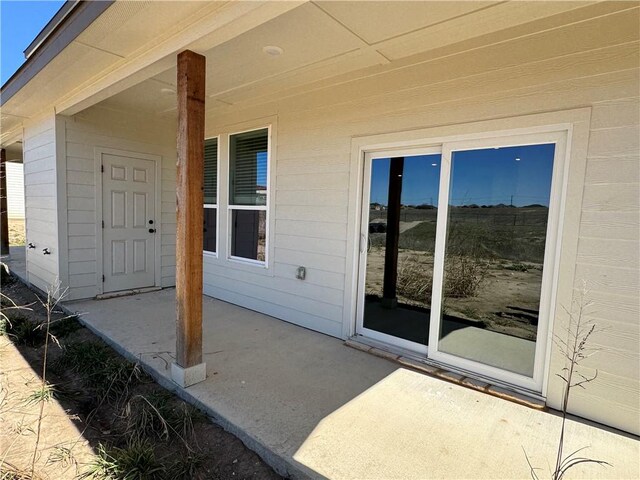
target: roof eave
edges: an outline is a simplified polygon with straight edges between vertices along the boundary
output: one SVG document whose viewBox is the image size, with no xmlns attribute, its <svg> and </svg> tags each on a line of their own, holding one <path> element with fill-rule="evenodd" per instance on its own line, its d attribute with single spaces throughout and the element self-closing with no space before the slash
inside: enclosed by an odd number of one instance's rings
<svg viewBox="0 0 640 480">
<path fill-rule="evenodd" d="M 25 51 L 27 58 L 26 62 L 0 87 L 0 106 L 4 105 L 44 68 L 50 62 L 108 8 L 115 0 L 88 1 L 82 0 L 68 0 L 38 35 Z"/>
</svg>

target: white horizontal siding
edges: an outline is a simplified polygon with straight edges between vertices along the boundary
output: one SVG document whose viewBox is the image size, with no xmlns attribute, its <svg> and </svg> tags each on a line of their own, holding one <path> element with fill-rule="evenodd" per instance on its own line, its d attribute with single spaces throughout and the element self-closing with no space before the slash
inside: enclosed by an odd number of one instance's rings
<svg viewBox="0 0 640 480">
<path fill-rule="evenodd" d="M 7 206 L 7 212 L 8 218 L 23 219 L 25 218 L 24 185 L 24 181 L 23 164 L 14 162 L 7 162 L 6 167 Z"/>
<path fill-rule="evenodd" d="M 25 199 L 25 224 L 26 242 L 34 244 L 36 248 L 26 250 L 26 261 L 28 282 L 45 291 L 59 279 L 59 248 L 56 209 L 57 202 L 56 181 L 56 160 L 55 155 L 56 147 L 55 116 L 51 115 L 39 121 L 25 125 L 23 140 L 23 175 Z M 43 249 L 48 248 L 51 255 L 44 255 Z"/>
<path fill-rule="evenodd" d="M 97 258 L 96 249 L 97 235 L 101 235 L 101 230 L 97 228 L 96 207 L 96 185 L 95 152 L 98 147 L 162 156 L 160 189 L 173 201 L 163 202 L 161 210 L 156 217 L 161 220 L 161 245 L 175 244 L 175 155 L 175 126 L 140 114 L 119 112 L 94 107 L 66 120 L 66 146 L 67 158 L 66 167 L 67 219 L 68 225 L 70 299 L 93 297 L 98 293 L 98 262 L 103 261 Z M 161 286 L 175 285 L 175 251 L 155 253 L 161 256 Z"/>
<path fill-rule="evenodd" d="M 278 116 L 273 194 L 275 225 L 269 240 L 276 245 L 271 272 L 238 278 L 230 273 L 235 267 L 230 261 L 205 262 L 205 293 L 332 335 L 343 336 L 337 326 L 336 311 L 320 309 L 308 300 L 339 306 L 340 300 L 332 291 L 345 291 L 347 229 L 351 141 L 354 136 L 409 130 L 591 106 L 592 115 L 575 276 L 576 287 L 586 278 L 595 310 L 591 318 L 606 330 L 592 340 L 604 352 L 589 359 L 587 368 L 598 366 L 599 378 L 571 400 L 573 412 L 639 434 L 638 379 L 640 323 L 639 301 L 640 129 L 638 11 L 634 10 L 543 32 L 456 55 L 424 56 L 422 61 L 391 72 L 352 81 L 347 73 L 337 85 L 322 79 L 307 90 L 293 88 L 290 97 L 256 93 L 256 105 L 240 99 L 234 106 L 217 106 L 207 110 L 207 135 L 215 135 L 229 126 L 274 115 Z M 307 280 L 295 280 L 296 267 L 307 266 Z M 552 380 L 549 395 L 556 396 L 560 387 Z M 559 365 L 555 351 L 552 369 Z M 304 290 L 296 290 L 293 285 L 307 285 Z"/>
</svg>

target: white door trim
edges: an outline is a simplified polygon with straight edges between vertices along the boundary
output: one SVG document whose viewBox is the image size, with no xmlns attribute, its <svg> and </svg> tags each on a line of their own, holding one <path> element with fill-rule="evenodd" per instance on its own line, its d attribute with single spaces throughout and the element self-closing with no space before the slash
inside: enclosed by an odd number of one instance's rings
<svg viewBox="0 0 640 480">
<path fill-rule="evenodd" d="M 161 181 L 162 157 L 158 155 L 149 154 L 102 147 L 94 147 L 94 165 L 96 192 L 95 202 L 96 222 L 96 282 L 98 295 L 104 294 L 104 286 L 102 278 L 104 273 L 103 254 L 103 233 L 102 229 L 103 213 L 103 189 L 102 158 L 105 154 L 152 161 L 155 163 L 155 176 L 154 180 L 155 184 L 154 188 L 155 196 L 155 223 L 157 231 L 154 240 L 155 253 L 154 264 L 154 287 L 160 287 L 162 278 L 161 265 L 162 214 Z"/>
<path fill-rule="evenodd" d="M 414 342 L 366 328 L 364 324 L 364 316 L 367 257 L 368 233 L 369 215 L 370 211 L 367 205 L 370 197 L 371 185 L 371 168 L 373 160 L 383 158 L 420 156 L 441 154 L 442 148 L 439 146 L 429 147 L 381 150 L 364 153 L 363 167 L 361 172 L 362 184 L 361 216 L 359 230 L 360 234 L 359 241 L 357 294 L 356 317 L 356 325 L 355 332 L 368 338 L 391 345 L 423 355 L 427 355 L 427 346 Z"/>
<path fill-rule="evenodd" d="M 555 273 L 558 268 L 556 252 L 559 237 L 560 211 L 566 150 L 566 140 L 568 132 L 564 129 L 555 132 L 530 134 L 504 135 L 488 138 L 444 143 L 442 156 L 434 262 L 433 288 L 429 340 L 429 358 L 462 369 L 540 393 L 543 389 L 545 368 L 546 354 L 550 341 L 552 307 L 551 302 Z M 446 353 L 439 350 L 439 334 L 441 322 L 442 282 L 443 277 L 449 203 L 451 164 L 452 152 L 498 147 L 544 144 L 555 143 L 555 148 L 549 210 L 548 215 L 539 312 L 539 319 L 535 347 L 533 376 L 529 377 Z"/>
<path fill-rule="evenodd" d="M 567 132 L 566 145 L 563 153 L 565 159 L 562 180 L 559 208 L 560 221 L 558 226 L 551 294 L 548 331 L 546 342 L 545 366 L 543 374 L 542 395 L 550 406 L 559 408 L 562 396 L 562 383 L 549 373 L 561 370 L 564 360 L 557 348 L 552 348 L 552 336 L 561 332 L 562 327 L 556 318 L 562 306 L 569 307 L 572 303 L 580 223 L 582 194 L 584 187 L 591 107 L 524 115 L 519 115 L 467 123 L 452 124 L 404 131 L 352 137 L 350 171 L 345 290 L 343 317 L 343 336 L 347 338 L 356 334 L 360 230 L 362 203 L 364 156 L 366 152 L 414 146 L 431 146 L 455 141 L 521 134 L 557 132 Z"/>
</svg>

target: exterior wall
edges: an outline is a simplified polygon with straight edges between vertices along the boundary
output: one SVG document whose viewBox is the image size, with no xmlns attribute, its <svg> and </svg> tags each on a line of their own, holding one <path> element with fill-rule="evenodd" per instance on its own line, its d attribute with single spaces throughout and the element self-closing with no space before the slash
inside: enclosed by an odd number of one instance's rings
<svg viewBox="0 0 640 480">
<path fill-rule="evenodd" d="M 26 250 L 27 254 L 26 261 L 28 282 L 45 291 L 59 279 L 60 245 L 58 235 L 57 212 L 56 120 L 55 115 L 51 114 L 43 118 L 25 125 L 23 136 L 23 153 L 26 225 L 26 242 L 35 244 L 36 248 Z M 43 248 L 48 248 L 51 254 L 43 255 Z"/>
<path fill-rule="evenodd" d="M 24 181 L 23 166 L 21 163 L 11 162 L 6 162 L 7 204 L 8 218 L 17 219 L 25 219 L 24 186 Z"/>
<path fill-rule="evenodd" d="M 559 289 L 566 293 L 557 299 L 555 334 L 563 335 L 562 325 L 566 318 L 560 307 L 570 307 L 583 279 L 589 283 L 589 299 L 594 302 L 587 314 L 602 330 L 591 338 L 592 345 L 602 350 L 584 362 L 585 369 L 599 376 L 583 390 L 574 390 L 569 408 L 575 413 L 634 433 L 640 433 L 639 382 L 640 351 L 639 270 L 639 217 L 640 93 L 637 19 L 614 15 L 454 55 L 435 56 L 393 72 L 331 86 L 320 81 L 311 89 L 278 101 L 262 100 L 260 106 L 239 105 L 207 109 L 207 136 L 266 125 L 270 117 L 277 118 L 277 133 L 273 140 L 271 231 L 272 263 L 267 270 L 233 263 L 222 258 L 205 258 L 205 293 L 341 338 L 353 320 L 347 304 L 352 293 L 352 263 L 349 256 L 357 238 L 349 234 L 357 192 L 350 187 L 352 137 L 466 123 L 591 106 L 591 121 L 584 183 L 570 200 L 581 207 L 579 223 L 565 222 L 563 236 L 576 238 L 577 255 L 567 261 L 575 271 L 566 271 Z M 547 397 L 550 405 L 558 408 L 563 385 L 554 377 L 565 363 L 557 349 L 552 350 Z M 303 282 L 294 279 L 298 265 L 307 266 L 307 279 Z"/>
<path fill-rule="evenodd" d="M 96 246 L 97 235 L 101 234 L 97 229 L 96 202 L 102 200 L 96 198 L 96 147 L 117 149 L 124 151 L 158 155 L 162 157 L 161 187 L 162 207 L 156 221 L 160 222 L 161 246 L 161 286 L 166 287 L 175 285 L 175 203 L 176 153 L 175 142 L 176 128 L 173 121 L 162 121 L 137 113 L 125 113 L 98 107 L 93 107 L 65 120 L 66 138 L 66 190 L 68 234 L 68 270 L 70 290 L 69 299 L 89 298 L 98 294 L 98 276 Z"/>
</svg>

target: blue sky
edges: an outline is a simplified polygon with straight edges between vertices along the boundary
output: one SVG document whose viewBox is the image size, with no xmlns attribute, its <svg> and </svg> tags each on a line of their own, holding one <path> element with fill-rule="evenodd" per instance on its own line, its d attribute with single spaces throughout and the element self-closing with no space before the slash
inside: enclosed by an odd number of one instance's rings
<svg viewBox="0 0 640 480">
<path fill-rule="evenodd" d="M 533 204 L 549 205 L 551 182 L 555 144 L 545 144 L 454 152 L 450 192 L 450 205 L 495 205 L 501 203 L 509 205 L 522 206 Z M 403 176 L 402 203 L 408 205 L 437 204 L 440 168 L 440 155 L 406 157 Z M 387 204 L 389 159 L 375 159 L 372 166 L 371 202 Z"/>
<path fill-rule="evenodd" d="M 25 60 L 23 52 L 64 3 L 64 1 L 52 1 L 0 0 L 0 83 L 4 84 Z"/>
</svg>

